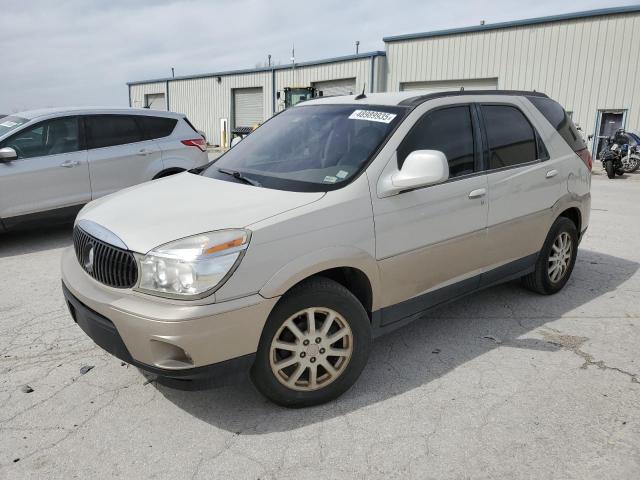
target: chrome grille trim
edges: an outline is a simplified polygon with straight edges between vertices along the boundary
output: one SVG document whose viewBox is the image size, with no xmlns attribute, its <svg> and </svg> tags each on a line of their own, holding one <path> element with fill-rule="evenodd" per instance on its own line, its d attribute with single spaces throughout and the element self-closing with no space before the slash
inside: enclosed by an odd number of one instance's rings
<svg viewBox="0 0 640 480">
<path fill-rule="evenodd" d="M 136 260 L 132 252 L 122 249 L 98 239 L 84 231 L 80 226 L 76 225 L 73 232 L 73 238 L 74 248 L 78 262 L 85 272 L 98 281 L 113 288 L 132 288 L 136 285 L 138 277 L 138 269 Z"/>
</svg>

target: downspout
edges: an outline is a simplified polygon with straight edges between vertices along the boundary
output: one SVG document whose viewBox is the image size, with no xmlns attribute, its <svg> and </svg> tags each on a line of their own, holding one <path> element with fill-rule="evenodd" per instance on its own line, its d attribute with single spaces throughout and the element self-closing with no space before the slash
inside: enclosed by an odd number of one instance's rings
<svg viewBox="0 0 640 480">
<path fill-rule="evenodd" d="M 275 68 L 272 68 L 271 72 L 272 74 L 272 115 L 275 115 L 276 111 L 276 97 L 277 93 L 276 86 L 276 79 Z"/>
<path fill-rule="evenodd" d="M 165 85 L 166 99 L 166 105 L 167 111 L 172 111 L 170 110 L 169 95 L 169 81 L 167 80 Z"/>
<path fill-rule="evenodd" d="M 128 86 L 129 108 L 133 107 L 132 106 L 131 91 L 131 86 L 129 83 Z"/>
<path fill-rule="evenodd" d="M 372 54 L 371 59 L 371 63 L 370 82 L 370 93 L 374 93 L 374 74 L 375 62 L 376 56 Z"/>
</svg>

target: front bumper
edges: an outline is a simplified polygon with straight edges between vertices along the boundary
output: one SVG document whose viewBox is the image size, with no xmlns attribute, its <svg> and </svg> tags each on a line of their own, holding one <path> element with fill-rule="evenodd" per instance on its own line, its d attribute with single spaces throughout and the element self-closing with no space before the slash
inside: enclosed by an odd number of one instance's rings
<svg viewBox="0 0 640 480">
<path fill-rule="evenodd" d="M 198 378 L 216 375 L 224 371 L 248 368 L 256 351 L 264 324 L 277 299 L 266 299 L 256 294 L 231 301 L 211 304 L 196 304 L 192 302 L 162 299 L 127 290 L 111 288 L 99 283 L 83 271 L 71 247 L 63 253 L 62 263 L 63 291 L 74 320 L 95 343 L 115 356 L 144 370 L 164 376 L 178 378 Z"/>
</svg>

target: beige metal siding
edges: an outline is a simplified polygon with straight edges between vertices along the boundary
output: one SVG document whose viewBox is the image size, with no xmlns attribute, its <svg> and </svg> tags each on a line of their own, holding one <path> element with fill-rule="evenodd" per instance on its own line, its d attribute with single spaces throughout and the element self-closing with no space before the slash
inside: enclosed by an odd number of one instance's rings
<svg viewBox="0 0 640 480">
<path fill-rule="evenodd" d="M 152 83 L 131 85 L 130 88 L 130 95 L 131 107 L 136 108 L 145 108 L 145 95 L 154 94 L 164 94 L 166 99 L 166 81 Z"/>
<path fill-rule="evenodd" d="M 281 98 L 278 105 L 278 110 L 284 109 L 284 93 L 283 89 L 286 87 L 305 87 L 310 86 L 315 83 L 339 79 L 355 78 L 355 91 L 359 93 L 366 86 L 366 91 L 371 91 L 371 57 L 310 66 L 301 66 L 294 69 L 281 69 L 275 71 L 276 79 L 276 89 L 280 92 Z"/>
<path fill-rule="evenodd" d="M 339 79 L 320 82 L 313 82 L 313 86 L 317 89 L 319 96 L 321 91 L 323 96 L 346 95 L 355 94 L 356 90 L 355 91 L 356 80 L 354 77 L 349 79 Z"/>
<path fill-rule="evenodd" d="M 497 89 L 497 78 L 491 79 L 473 79 L 457 80 L 435 81 L 407 82 L 402 82 L 400 85 L 400 89 L 404 91 L 411 90 L 424 90 L 433 92 L 444 91 L 459 90 L 463 88 L 466 90 L 493 90 Z"/>
<path fill-rule="evenodd" d="M 263 87 L 263 101 L 264 120 L 272 116 L 272 97 L 267 93 L 271 91 L 271 72 L 251 73 L 169 81 L 169 89 L 170 107 L 172 111 L 184 113 L 197 128 L 203 130 L 210 144 L 220 144 L 220 118 L 227 118 L 230 126 L 232 122 L 232 113 L 233 89 L 240 88 Z M 220 77 L 220 83 L 216 79 Z"/>
<path fill-rule="evenodd" d="M 598 109 L 627 109 L 627 128 L 640 129 L 640 34 L 640 13 L 626 13 L 493 30 L 411 40 L 404 40 L 387 43 L 387 88 L 391 91 L 399 91 L 402 83 L 411 82 L 497 78 L 499 89 L 535 90 L 545 92 L 573 113 L 574 120 L 582 126 L 585 135 L 593 133 Z"/>
</svg>

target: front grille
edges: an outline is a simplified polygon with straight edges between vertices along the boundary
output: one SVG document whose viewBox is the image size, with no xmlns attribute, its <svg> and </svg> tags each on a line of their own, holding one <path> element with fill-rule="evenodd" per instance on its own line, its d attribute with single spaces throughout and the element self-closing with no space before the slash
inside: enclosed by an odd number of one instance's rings
<svg viewBox="0 0 640 480">
<path fill-rule="evenodd" d="M 77 258 L 82 268 L 92 277 L 103 284 L 116 288 L 132 288 L 137 282 L 138 271 L 136 261 L 132 253 L 126 250 L 118 248 L 95 238 L 76 226 L 73 232 L 74 247 Z"/>
</svg>

